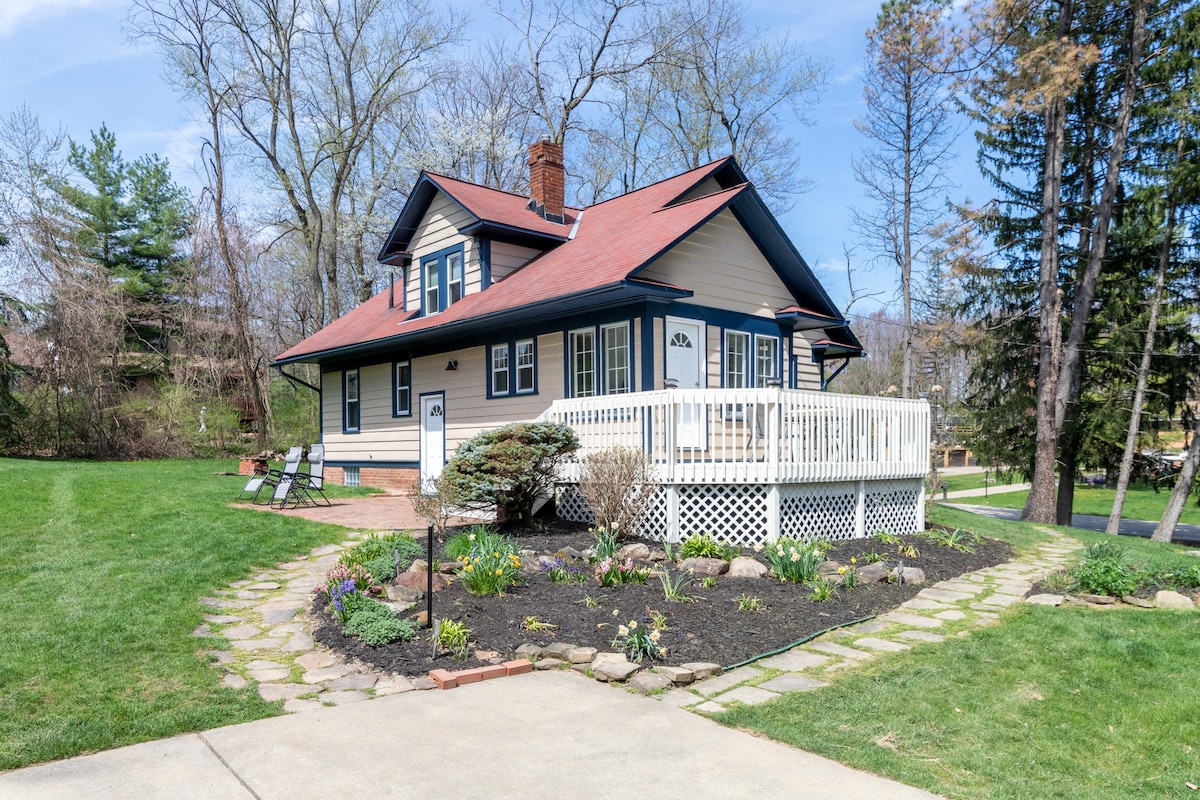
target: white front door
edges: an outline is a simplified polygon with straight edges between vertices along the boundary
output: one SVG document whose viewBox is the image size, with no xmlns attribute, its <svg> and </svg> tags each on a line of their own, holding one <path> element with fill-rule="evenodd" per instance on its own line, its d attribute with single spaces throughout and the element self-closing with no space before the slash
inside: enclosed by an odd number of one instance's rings
<svg viewBox="0 0 1200 800">
<path fill-rule="evenodd" d="M 420 439 L 420 476 L 422 491 L 426 493 L 432 493 L 432 482 L 440 476 L 445 462 L 445 401 L 444 394 L 439 393 L 421 396 Z"/>
<path fill-rule="evenodd" d="M 704 329 L 703 323 L 677 319 L 667 318 L 665 322 L 666 351 L 665 362 L 665 374 L 667 385 L 680 389 L 703 389 L 705 352 Z M 676 443 L 679 448 L 704 448 L 704 407 L 700 404 L 686 404 L 677 407 L 676 420 Z"/>
</svg>

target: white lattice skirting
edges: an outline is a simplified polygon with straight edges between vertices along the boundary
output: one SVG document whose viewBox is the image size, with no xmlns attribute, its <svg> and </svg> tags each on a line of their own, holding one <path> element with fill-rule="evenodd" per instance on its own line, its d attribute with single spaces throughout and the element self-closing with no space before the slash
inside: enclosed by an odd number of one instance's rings
<svg viewBox="0 0 1200 800">
<path fill-rule="evenodd" d="M 924 528 L 923 478 L 903 479 L 802 484 L 740 484 L 722 485 L 686 484 L 661 486 L 650 510 L 640 524 L 639 534 L 649 539 L 676 541 L 695 534 L 706 533 L 735 546 L 750 546 L 773 541 L 779 537 L 845 539 L 858 538 L 884 530 L 896 534 L 911 534 Z M 573 483 L 560 486 L 556 493 L 557 514 L 564 519 L 586 523 L 594 520 L 590 508 Z"/>
</svg>

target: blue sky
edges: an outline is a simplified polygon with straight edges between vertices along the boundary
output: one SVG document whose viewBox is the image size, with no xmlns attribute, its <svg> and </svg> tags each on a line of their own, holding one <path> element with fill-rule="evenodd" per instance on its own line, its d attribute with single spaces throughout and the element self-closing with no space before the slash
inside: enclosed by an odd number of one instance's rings
<svg viewBox="0 0 1200 800">
<path fill-rule="evenodd" d="M 179 182 L 194 185 L 193 163 L 197 130 L 171 90 L 161 79 L 162 66 L 156 51 L 149 44 L 130 42 L 122 29 L 130 5 L 126 0 L 0 0 L 0 114 L 6 116 L 22 104 L 30 106 L 47 129 L 62 128 L 72 139 L 83 140 L 104 122 L 115 133 L 119 147 L 129 160 L 150 152 L 168 158 Z M 792 132 L 801 145 L 803 174 L 816 182 L 813 190 L 799 198 L 793 210 L 780 218 L 783 226 L 840 305 L 846 299 L 843 245 L 853 247 L 858 239 L 850 223 L 850 208 L 866 203 L 852 174 L 851 157 L 865 145 L 852 123 L 863 111 L 860 79 L 865 31 L 872 23 L 879 7 L 879 0 L 844 0 L 834 3 L 805 0 L 752 0 L 753 23 L 777 31 L 785 31 L 829 67 L 829 86 L 811 113 L 815 127 L 798 127 Z M 949 199 L 981 201 L 987 190 L 976 173 L 970 139 L 966 135 L 952 175 L 958 186 Z M 885 293 L 883 301 L 895 294 L 895 273 L 883 267 L 855 273 L 855 282 Z M 860 247 L 855 258 L 865 260 L 868 254 Z"/>
</svg>

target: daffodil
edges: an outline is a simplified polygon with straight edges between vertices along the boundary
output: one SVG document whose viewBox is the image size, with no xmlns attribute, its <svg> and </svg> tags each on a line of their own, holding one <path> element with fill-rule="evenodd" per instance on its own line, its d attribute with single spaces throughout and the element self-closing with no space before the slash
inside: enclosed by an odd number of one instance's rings
<svg viewBox="0 0 1200 800">
<path fill-rule="evenodd" d="M 635 620 L 630 622 L 630 629 L 635 631 L 638 626 L 638 622 Z"/>
<path fill-rule="evenodd" d="M 497 568 L 495 571 L 496 576 L 497 575 L 501 575 L 503 574 L 503 570 L 501 568 Z"/>
<path fill-rule="evenodd" d="M 856 557 L 851 557 L 851 559 L 850 560 L 852 564 L 856 564 L 858 562 L 857 561 Z"/>
<path fill-rule="evenodd" d="M 473 566 L 470 564 L 466 565 L 466 566 L 464 571 L 469 572 L 473 571 Z"/>
<path fill-rule="evenodd" d="M 476 540 L 476 534 L 472 533 L 473 534 L 469 534 L 468 539 L 473 542 Z"/>
<path fill-rule="evenodd" d="M 847 572 L 847 568 L 844 566 L 838 568 L 837 572 L 839 575 L 843 575 Z"/>
<path fill-rule="evenodd" d="M 620 625 L 618 628 L 619 635 L 624 636 L 628 635 L 629 630 L 625 625 Z"/>
<path fill-rule="evenodd" d="M 613 616 L 616 617 L 620 615 L 619 609 L 614 609 L 612 613 Z"/>
</svg>

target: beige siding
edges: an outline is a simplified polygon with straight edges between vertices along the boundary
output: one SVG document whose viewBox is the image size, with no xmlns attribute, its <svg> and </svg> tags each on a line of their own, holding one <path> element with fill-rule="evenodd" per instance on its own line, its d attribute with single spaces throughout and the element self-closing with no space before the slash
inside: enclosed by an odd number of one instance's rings
<svg viewBox="0 0 1200 800">
<path fill-rule="evenodd" d="M 798 365 L 797 374 L 798 389 L 820 390 L 820 366 L 813 362 L 811 357 L 812 353 L 810 341 L 803 333 L 796 333 L 793 338 L 793 353 L 797 358 Z"/>
<path fill-rule="evenodd" d="M 539 250 L 501 242 L 493 242 L 491 246 L 491 277 L 493 282 L 501 280 L 536 256 L 540 254 Z"/>
<path fill-rule="evenodd" d="M 707 330 L 707 388 L 720 388 L 722 380 L 721 369 L 721 354 L 723 346 L 723 335 L 724 329 L 715 325 L 708 325 Z"/>
<path fill-rule="evenodd" d="M 777 311 L 796 302 L 753 242 L 730 212 L 725 210 L 640 274 L 642 277 L 684 286 L 694 291 L 694 297 L 680 302 L 725 309 L 772 319 Z"/>
<path fill-rule="evenodd" d="M 420 309 L 421 258 L 460 243 L 464 244 L 464 273 L 466 294 L 480 291 L 480 270 L 478 254 L 473 238 L 458 233 L 458 229 L 472 223 L 475 219 L 444 194 L 439 192 L 431 203 L 411 242 L 413 256 L 406 287 L 406 310 Z"/>
<path fill-rule="evenodd" d="M 358 434 L 342 434 L 342 413 L 341 372 L 326 374 L 324 386 L 324 436 L 327 458 L 331 461 L 415 462 L 419 460 L 419 429 L 420 395 L 437 392 L 445 393 L 447 454 L 451 456 L 458 445 L 478 432 L 512 422 L 534 420 L 556 399 L 563 397 L 563 337 L 561 333 L 542 335 L 537 339 L 538 394 L 491 399 L 486 398 L 485 347 L 481 346 L 413 359 L 413 414 L 408 417 L 392 418 L 391 362 L 360 368 L 361 426 Z M 458 361 L 457 370 L 449 371 L 445 368 L 450 360 Z"/>
</svg>

